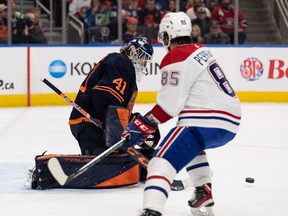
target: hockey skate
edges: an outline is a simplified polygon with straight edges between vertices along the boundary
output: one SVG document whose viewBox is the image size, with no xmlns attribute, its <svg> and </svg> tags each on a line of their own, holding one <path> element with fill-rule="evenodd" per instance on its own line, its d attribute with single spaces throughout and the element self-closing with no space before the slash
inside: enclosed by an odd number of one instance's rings
<svg viewBox="0 0 288 216">
<path fill-rule="evenodd" d="M 162 216 L 162 214 L 160 212 L 148 209 L 144 209 L 139 216 Z"/>
<path fill-rule="evenodd" d="M 24 187 L 28 188 L 29 187 L 33 189 L 36 189 L 37 187 L 37 182 L 35 180 L 35 168 L 37 167 L 32 167 L 34 168 L 29 169 L 27 174 L 24 180 Z"/>
<path fill-rule="evenodd" d="M 211 190 L 211 184 L 207 183 L 209 184 L 205 184 L 202 186 L 196 187 L 191 199 L 188 202 L 188 204 L 191 208 L 191 212 L 193 216 L 215 216 L 213 210 L 214 203 Z"/>
</svg>

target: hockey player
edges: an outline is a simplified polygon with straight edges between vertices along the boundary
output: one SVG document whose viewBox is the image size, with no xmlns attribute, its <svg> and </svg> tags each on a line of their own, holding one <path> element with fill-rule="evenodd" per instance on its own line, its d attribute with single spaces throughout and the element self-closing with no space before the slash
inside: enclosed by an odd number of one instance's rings
<svg viewBox="0 0 288 216">
<path fill-rule="evenodd" d="M 86 118 L 77 110 L 74 107 L 71 113 L 69 122 L 72 133 L 78 142 L 83 155 L 97 155 L 106 150 L 106 148 L 113 144 L 106 142 L 110 135 L 104 132 L 109 131 L 120 130 L 121 131 L 119 139 L 124 128 L 115 127 L 116 122 L 114 123 L 106 124 L 106 120 L 110 122 L 109 117 L 115 113 L 108 113 L 108 108 L 112 106 L 126 108 L 132 113 L 132 110 L 137 93 L 137 85 L 136 80 L 140 81 L 143 74 L 153 55 L 153 48 L 147 41 L 145 37 L 138 37 L 138 38 L 131 40 L 127 45 L 120 49 L 120 53 L 112 53 L 106 56 L 100 61 L 95 66 L 82 83 L 76 97 L 75 102 L 97 120 L 99 121 L 99 127 L 96 126 Z M 124 108 L 122 111 L 117 113 L 127 113 Z"/>
<path fill-rule="evenodd" d="M 150 132 L 155 130 L 158 124 L 164 123 L 173 117 L 178 117 L 178 123 L 169 132 L 156 149 L 153 156 L 148 165 L 148 173 L 144 191 L 142 216 L 159 216 L 163 215 L 165 204 L 170 192 L 170 185 L 177 172 L 185 168 L 196 189 L 188 203 L 193 215 L 213 215 L 212 207 L 214 203 L 211 190 L 211 174 L 208 161 L 204 150 L 223 146 L 233 139 L 237 133 L 241 117 L 241 109 L 239 100 L 220 66 L 209 50 L 205 46 L 198 44 L 191 44 L 191 22 L 188 16 L 183 12 L 167 13 L 161 20 L 159 30 L 158 39 L 168 52 L 164 57 L 160 65 L 162 76 L 161 82 L 162 86 L 157 95 L 157 104 L 144 117 L 139 115 L 135 121 L 128 124 L 122 136 L 129 134 L 131 138 L 124 144 L 128 146 L 146 139 Z M 206 212 L 202 212 L 203 207 Z"/>
</svg>

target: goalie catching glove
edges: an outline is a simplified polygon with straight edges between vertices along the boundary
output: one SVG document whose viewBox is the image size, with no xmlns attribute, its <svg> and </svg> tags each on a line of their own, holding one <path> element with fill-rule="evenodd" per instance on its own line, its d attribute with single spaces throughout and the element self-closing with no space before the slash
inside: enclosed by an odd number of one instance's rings
<svg viewBox="0 0 288 216">
<path fill-rule="evenodd" d="M 139 114 L 138 113 L 134 121 L 130 122 L 126 127 L 126 128 L 122 134 L 122 138 L 126 137 L 126 141 L 125 143 L 122 147 L 127 148 L 131 146 L 137 145 L 141 145 L 148 137 L 150 135 L 155 132 L 158 128 L 157 124 L 153 123 L 146 118 Z M 127 135 L 128 133 L 128 137 Z"/>
</svg>

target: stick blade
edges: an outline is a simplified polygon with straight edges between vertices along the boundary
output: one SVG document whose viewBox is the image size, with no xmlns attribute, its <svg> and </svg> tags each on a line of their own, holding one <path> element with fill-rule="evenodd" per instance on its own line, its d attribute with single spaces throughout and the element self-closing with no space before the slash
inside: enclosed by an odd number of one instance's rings
<svg viewBox="0 0 288 216">
<path fill-rule="evenodd" d="M 50 158 L 48 161 L 48 168 L 53 176 L 57 181 L 59 184 L 63 186 L 67 181 L 68 177 L 64 172 L 58 159 L 56 158 Z"/>
</svg>

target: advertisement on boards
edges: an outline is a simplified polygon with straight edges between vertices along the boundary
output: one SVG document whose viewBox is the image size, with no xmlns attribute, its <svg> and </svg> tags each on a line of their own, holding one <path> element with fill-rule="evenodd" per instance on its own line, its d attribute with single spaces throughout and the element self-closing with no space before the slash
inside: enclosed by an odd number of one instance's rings
<svg viewBox="0 0 288 216">
<path fill-rule="evenodd" d="M 236 85 L 238 90 L 245 91 L 288 91 L 288 49 L 283 47 L 274 48 L 272 47 L 259 48 L 256 47 L 252 48 L 239 48 L 235 54 L 237 57 L 237 62 L 236 66 L 238 67 L 235 76 L 237 80 Z"/>
<path fill-rule="evenodd" d="M 64 92 L 71 92 L 69 93 L 77 92 L 82 82 L 95 65 L 99 61 L 108 54 L 114 52 L 119 52 L 120 46 L 116 47 L 47 47 L 43 48 L 39 47 L 32 47 L 30 52 L 31 64 L 31 84 L 31 93 L 51 93 L 51 90 L 41 82 L 41 79 L 45 78 L 51 81 L 55 85 L 59 87 Z M 157 91 L 160 87 L 160 73 L 159 64 L 166 52 L 164 48 L 154 48 L 155 52 L 153 59 L 147 67 L 147 76 L 143 76 L 142 81 L 137 84 L 140 91 Z"/>
<path fill-rule="evenodd" d="M 0 59 L 1 70 L 0 73 L 0 95 L 26 94 L 27 92 L 27 57 L 26 59 L 27 48 L 24 47 L 22 48 L 17 47 L 17 48 L 0 47 L 0 52 L 2 57 Z"/>
</svg>

